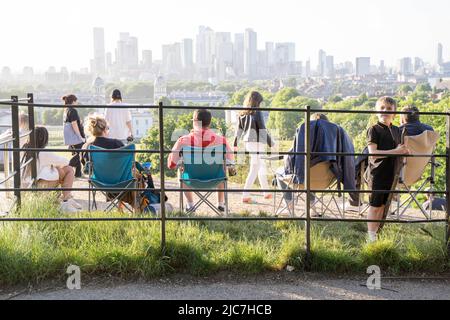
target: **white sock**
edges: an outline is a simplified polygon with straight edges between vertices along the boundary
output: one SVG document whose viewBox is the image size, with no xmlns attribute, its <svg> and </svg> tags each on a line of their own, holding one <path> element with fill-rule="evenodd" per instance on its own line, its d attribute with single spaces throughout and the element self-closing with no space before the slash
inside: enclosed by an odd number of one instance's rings
<svg viewBox="0 0 450 320">
<path fill-rule="evenodd" d="M 223 207 L 225 207 L 225 203 L 224 202 L 220 202 L 219 201 L 218 206 Z"/>
<path fill-rule="evenodd" d="M 188 202 L 187 204 L 187 208 L 192 208 L 194 205 L 194 203 L 192 202 Z"/>
<path fill-rule="evenodd" d="M 377 240 L 377 233 L 372 231 L 368 231 L 368 233 L 369 241 L 373 241 L 372 242 Z"/>
</svg>

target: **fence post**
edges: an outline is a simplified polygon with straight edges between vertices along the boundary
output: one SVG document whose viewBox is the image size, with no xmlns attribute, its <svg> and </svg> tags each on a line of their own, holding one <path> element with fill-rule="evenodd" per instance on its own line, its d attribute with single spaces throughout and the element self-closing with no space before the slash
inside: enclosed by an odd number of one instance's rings
<svg viewBox="0 0 450 320">
<path fill-rule="evenodd" d="M 16 103 L 18 102 L 18 96 L 11 96 L 11 102 L 14 104 L 11 104 L 12 126 L 12 131 L 14 140 L 13 141 L 13 148 L 16 149 L 13 153 L 13 171 L 15 172 L 14 177 L 14 189 L 19 189 L 21 185 L 20 160 L 20 152 L 16 150 L 20 148 L 20 143 L 19 120 L 19 107 Z M 21 205 L 21 194 L 19 190 L 14 190 L 14 194 L 16 202 L 17 209 L 19 209 Z"/>
<path fill-rule="evenodd" d="M 30 137 L 29 135 L 30 147 L 32 148 L 36 148 L 35 126 L 34 109 L 34 96 L 31 92 L 27 94 L 28 100 L 28 109 L 29 125 Z M 33 183 L 33 187 L 35 187 L 37 182 L 36 180 L 37 178 L 37 165 L 36 152 L 32 152 L 32 159 L 33 159 L 31 163 L 31 176 Z"/>
<path fill-rule="evenodd" d="M 446 157 L 446 201 L 447 205 L 446 214 L 446 220 L 445 241 L 446 247 L 447 257 L 450 258 L 450 205 L 450 115 L 447 115 L 446 120 Z"/>
<path fill-rule="evenodd" d="M 306 198 L 305 202 L 306 210 L 306 256 L 306 260 L 305 262 L 307 271 L 311 269 L 311 224 L 310 205 L 311 194 L 310 175 L 311 153 L 311 148 L 310 137 L 311 133 L 310 126 L 311 107 L 309 105 L 306 107 L 305 128 L 305 146 L 306 150 L 305 169 L 304 171 L 305 175 L 305 179 L 304 184 L 306 188 Z"/>
<path fill-rule="evenodd" d="M 159 116 L 159 135 L 160 171 L 161 205 L 161 250 L 163 255 L 165 255 L 166 249 L 166 225 L 165 190 L 165 177 L 164 158 L 165 154 L 164 153 L 164 136 L 163 113 L 163 103 L 159 102 L 158 114 Z"/>
</svg>

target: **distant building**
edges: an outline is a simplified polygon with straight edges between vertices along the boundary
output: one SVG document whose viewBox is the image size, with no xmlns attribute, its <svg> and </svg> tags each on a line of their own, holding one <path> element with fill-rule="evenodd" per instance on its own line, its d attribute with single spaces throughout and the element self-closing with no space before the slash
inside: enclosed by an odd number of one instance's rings
<svg viewBox="0 0 450 320">
<path fill-rule="evenodd" d="M 236 33 L 234 37 L 234 43 L 233 52 L 234 50 L 233 59 L 233 68 L 237 76 L 241 76 L 244 72 L 244 34 L 242 33 Z"/>
<path fill-rule="evenodd" d="M 142 53 L 142 66 L 145 71 L 151 70 L 153 63 L 153 57 L 152 50 L 143 50 Z"/>
<path fill-rule="evenodd" d="M 131 112 L 132 118 L 133 137 L 140 139 L 144 137 L 149 129 L 153 126 L 153 118 L 152 113 L 141 110 L 139 111 L 133 111 Z"/>
<path fill-rule="evenodd" d="M 106 71 L 106 56 L 105 49 L 104 28 L 93 28 L 94 51 L 94 56 L 92 68 L 91 72 L 96 75 L 101 76 L 105 75 Z"/>
<path fill-rule="evenodd" d="M 356 60 L 356 76 L 365 76 L 370 74 L 370 57 L 357 57 Z"/>
<path fill-rule="evenodd" d="M 326 52 L 322 50 L 319 50 L 318 57 L 318 66 L 317 71 L 318 75 L 322 77 L 325 75 L 326 61 Z"/>
<path fill-rule="evenodd" d="M 443 45 L 440 43 L 438 43 L 437 56 L 437 63 L 438 65 L 442 65 L 444 63 L 443 54 Z"/>
<path fill-rule="evenodd" d="M 412 61 L 410 57 L 404 57 L 406 58 L 402 58 L 399 62 L 399 73 L 402 75 L 412 75 L 413 73 L 413 66 Z"/>
<path fill-rule="evenodd" d="M 135 37 L 131 37 L 128 32 L 122 32 L 117 43 L 116 56 L 116 64 L 120 70 L 128 71 L 131 69 L 136 69 L 139 63 L 138 50 L 138 39 Z"/>
<path fill-rule="evenodd" d="M 166 97 L 167 97 L 167 84 L 165 80 L 162 76 L 157 76 L 154 83 L 154 104 L 157 104 L 160 100 L 161 98 Z"/>
<path fill-rule="evenodd" d="M 244 36 L 244 74 L 250 79 L 256 78 L 257 66 L 257 33 L 250 29 L 246 29 Z"/>
<path fill-rule="evenodd" d="M 328 56 L 326 56 L 325 70 L 325 74 L 324 74 L 326 77 L 333 78 L 335 74 L 334 67 L 334 57 L 330 55 Z"/>
</svg>

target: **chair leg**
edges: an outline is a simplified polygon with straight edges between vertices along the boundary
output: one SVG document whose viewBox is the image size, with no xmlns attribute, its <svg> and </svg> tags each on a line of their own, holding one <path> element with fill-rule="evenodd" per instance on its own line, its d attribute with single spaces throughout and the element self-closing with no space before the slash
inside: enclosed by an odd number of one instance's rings
<svg viewBox="0 0 450 320">
<path fill-rule="evenodd" d="M 228 184 L 226 180 L 224 183 L 224 188 L 225 192 L 224 190 L 225 206 L 225 216 L 228 217 L 229 215 L 229 209 L 228 205 L 229 207 L 228 198 Z"/>
<path fill-rule="evenodd" d="M 91 212 L 91 184 L 89 183 L 88 198 L 88 212 Z"/>
<path fill-rule="evenodd" d="M 180 193 L 179 202 L 180 214 L 183 214 L 184 212 L 184 205 L 183 201 L 184 201 L 183 197 L 184 197 L 183 187 L 183 183 L 180 181 L 179 185 L 181 190 Z"/>
</svg>

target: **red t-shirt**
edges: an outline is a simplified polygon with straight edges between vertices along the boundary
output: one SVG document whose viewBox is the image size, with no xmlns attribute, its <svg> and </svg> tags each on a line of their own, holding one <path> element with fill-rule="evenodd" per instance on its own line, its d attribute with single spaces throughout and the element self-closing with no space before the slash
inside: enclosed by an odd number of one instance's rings
<svg viewBox="0 0 450 320">
<path fill-rule="evenodd" d="M 168 158 L 168 169 L 175 169 L 180 159 L 180 153 L 183 147 L 187 146 L 200 147 L 205 148 L 211 146 L 226 145 L 226 160 L 233 161 L 234 157 L 233 153 L 225 137 L 217 134 L 211 129 L 204 129 L 198 130 L 194 129 L 190 134 L 180 137 L 175 144 Z"/>
</svg>

